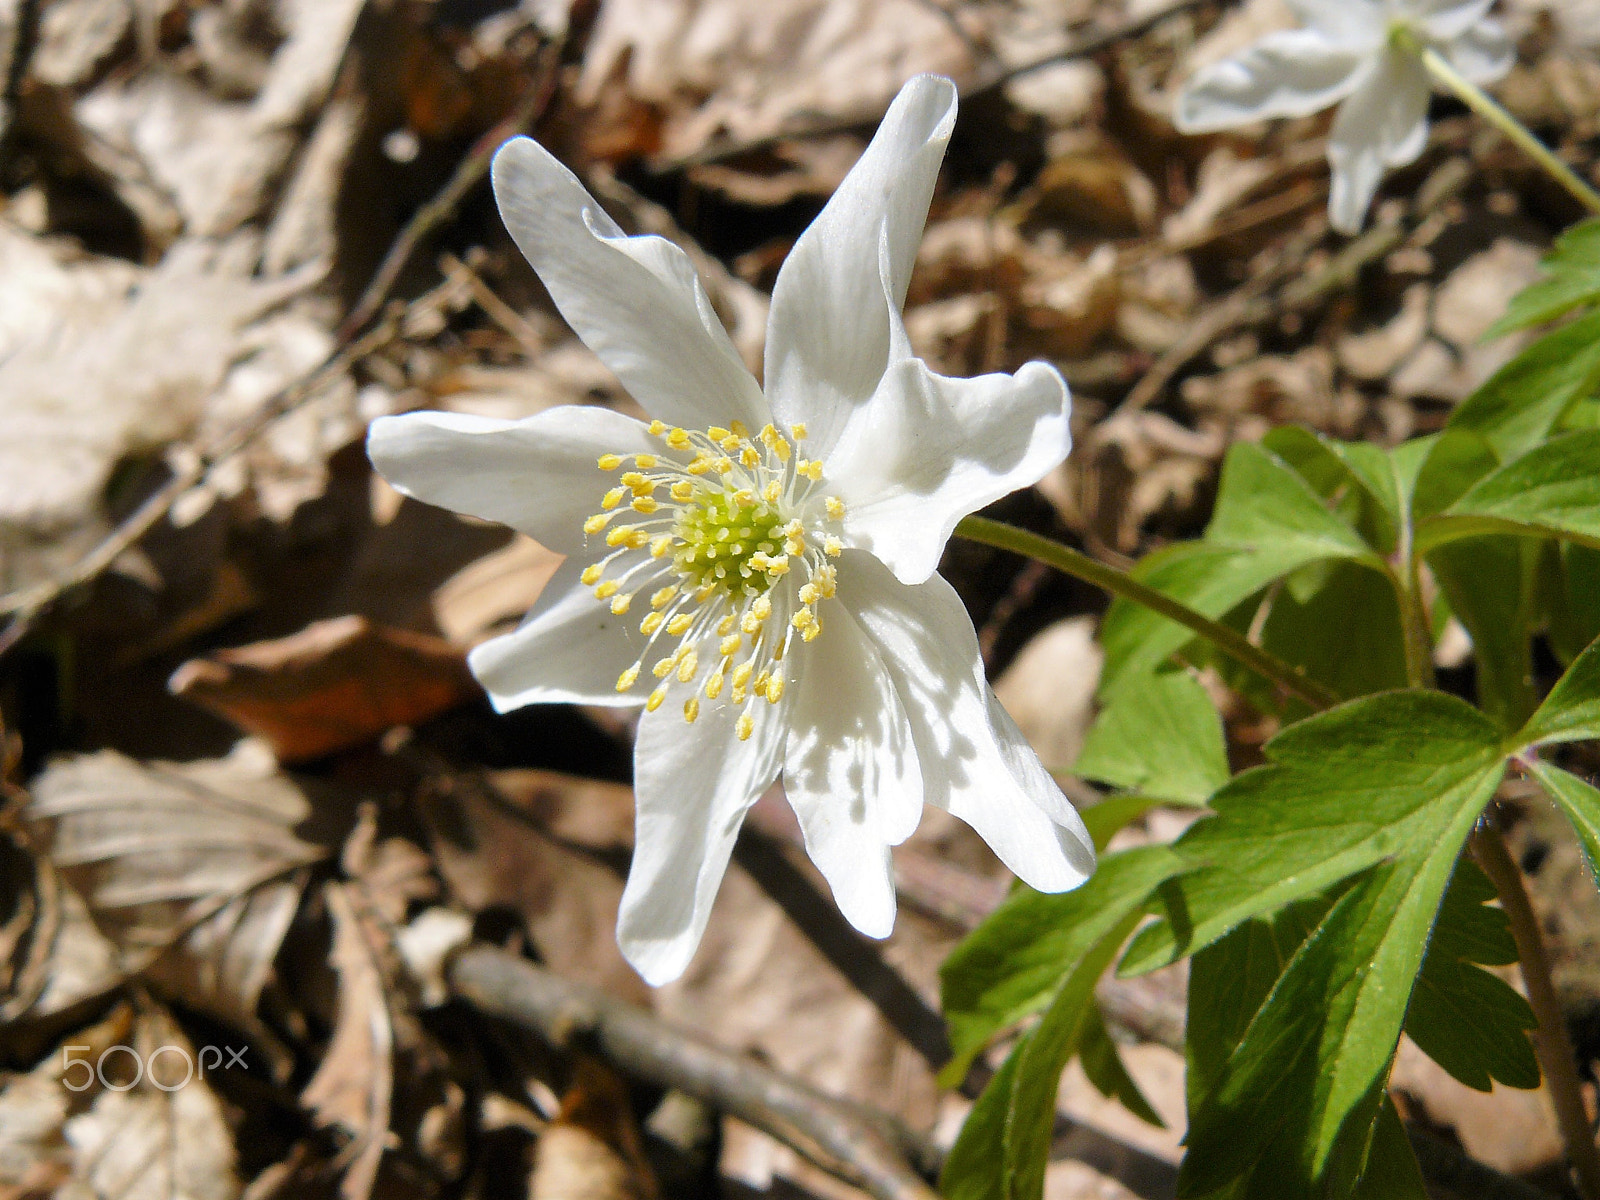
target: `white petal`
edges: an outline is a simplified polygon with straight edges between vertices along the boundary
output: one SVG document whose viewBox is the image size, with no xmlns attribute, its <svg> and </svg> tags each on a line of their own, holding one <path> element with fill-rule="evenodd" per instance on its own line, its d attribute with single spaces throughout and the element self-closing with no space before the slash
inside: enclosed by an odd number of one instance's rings
<svg viewBox="0 0 1600 1200">
<path fill-rule="evenodd" d="M 756 429 L 767 421 L 767 408 L 756 383 L 739 358 L 684 252 L 659 237 L 624 235 L 567 168 L 535 141 L 517 137 L 500 148 L 493 162 L 494 193 L 504 222 L 572 329 L 616 374 L 633 397 L 652 415 L 672 423 L 701 428 L 738 419 Z"/>
<path fill-rule="evenodd" d="M 1095 855 L 1088 831 L 987 686 L 972 624 L 953 589 L 937 574 L 914 588 L 900 583 L 869 555 L 848 550 L 841 560 L 838 596 L 856 615 L 880 651 L 910 721 L 922 773 L 925 801 L 946 809 L 973 827 L 1016 875 L 1037 891 L 1060 892 L 1080 885 L 1094 869 Z"/>
<path fill-rule="evenodd" d="M 516 631 L 479 644 L 468 656 L 469 667 L 487 691 L 497 711 L 506 711 L 533 703 L 578 703 L 626 707 L 642 703 L 637 691 L 619 695 L 615 687 L 619 675 L 636 660 L 644 643 L 628 616 L 617 616 L 578 579 L 587 559 L 567 559 L 550 579 L 527 618 Z"/>
<path fill-rule="evenodd" d="M 1341 107 L 1330 131 L 1328 154 L 1332 175 L 1329 208 L 1330 223 L 1341 233 L 1357 234 L 1386 168 L 1413 162 L 1426 145 L 1429 80 L 1424 67 L 1412 55 L 1392 49 L 1385 51 L 1375 68 Z"/>
<path fill-rule="evenodd" d="M 1471 82 L 1481 85 L 1491 83 L 1508 73 L 1515 61 L 1515 49 L 1503 28 L 1495 22 L 1481 21 L 1441 47 L 1441 52 L 1451 65 Z"/>
<path fill-rule="evenodd" d="M 1070 397 L 1065 383 L 1054 367 L 1038 362 L 1025 364 L 1015 375 L 991 374 L 965 380 L 935 375 L 922 361 L 912 358 L 893 363 L 870 404 L 826 464 L 827 482 L 846 503 L 845 536 L 848 543 L 871 550 L 905 583 L 919 583 L 934 572 L 946 541 L 962 516 L 1035 481 L 1065 458 L 1071 447 Z"/>
<path fill-rule="evenodd" d="M 1342 45 L 1369 50 L 1380 44 L 1386 35 L 1388 16 L 1379 0 L 1286 0 L 1287 6 L 1300 22 Z"/>
<path fill-rule="evenodd" d="M 1421 26 L 1421 31 L 1427 39 L 1436 43 L 1453 40 L 1484 20 L 1493 6 L 1494 0 L 1403 0 L 1401 5 L 1407 17 Z"/>
<path fill-rule="evenodd" d="M 1325 108 L 1350 94 L 1357 82 L 1358 71 L 1369 52 L 1367 48 L 1333 39 L 1314 29 L 1273 32 L 1235 57 L 1203 67 L 1183 86 L 1174 120 L 1177 128 L 1186 133 L 1204 133 L 1237 126 L 1267 118 L 1306 116 Z"/>
<path fill-rule="evenodd" d="M 808 853 L 827 880 L 842 914 L 863 934 L 887 938 L 894 924 L 895 902 L 889 846 L 901 842 L 915 830 L 922 810 L 922 782 L 908 720 L 878 651 L 848 611 L 836 604 L 823 604 L 825 628 L 815 641 L 794 652 L 795 694 L 783 775 L 785 791 L 800 822 Z"/>
<path fill-rule="evenodd" d="M 736 736 L 734 707 L 709 707 L 694 724 L 684 722 L 677 690 L 662 708 L 641 718 L 635 748 L 636 837 L 632 863 L 619 910 L 617 936 L 623 954 L 648 983 L 658 986 L 681 976 L 699 943 L 746 811 L 778 775 L 784 745 L 788 701 L 773 707 L 761 702 L 754 736 L 742 742 Z"/>
<path fill-rule="evenodd" d="M 955 122 L 957 96 L 951 81 L 925 74 L 909 80 L 894 101 L 867 150 L 789 254 L 775 283 L 765 355 L 765 382 L 774 412 L 783 423 L 806 423 L 811 440 L 806 453 L 823 458 L 857 410 L 872 395 L 888 363 L 890 340 L 889 316 L 902 306 L 939 166 Z M 888 279 L 880 274 L 879 238 L 886 230 L 889 241 Z"/>
<path fill-rule="evenodd" d="M 367 448 L 372 464 L 389 483 L 406 496 L 519 529 L 551 549 L 570 555 L 585 551 L 584 519 L 598 510 L 601 497 L 615 479 L 599 470 L 596 460 L 604 453 L 662 452 L 643 425 L 630 417 L 599 407 L 559 406 L 518 422 L 442 412 L 419 412 L 376 419 L 369 429 Z"/>
</svg>

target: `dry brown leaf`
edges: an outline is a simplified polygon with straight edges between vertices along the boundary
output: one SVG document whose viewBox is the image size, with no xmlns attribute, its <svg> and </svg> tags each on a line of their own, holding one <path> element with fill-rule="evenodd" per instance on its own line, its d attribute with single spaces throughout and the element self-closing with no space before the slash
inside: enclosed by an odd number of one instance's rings
<svg viewBox="0 0 1600 1200">
<path fill-rule="evenodd" d="M 339 979 L 337 1018 L 331 1040 L 316 1073 L 301 1094 L 301 1102 L 311 1110 L 318 1126 L 341 1128 L 351 1139 L 340 1157 L 344 1170 L 339 1191 L 344 1200 L 365 1200 L 371 1193 L 388 1139 L 393 1078 L 394 1025 L 388 1003 L 385 975 L 372 929 L 362 914 L 360 897 L 351 895 L 351 886 L 330 881 L 322 892 L 335 930 L 329 959 Z"/>
<path fill-rule="evenodd" d="M 634 1120 L 626 1083 L 616 1072 L 598 1060 L 583 1055 L 575 1064 L 574 1080 L 562 1098 L 559 1115 L 540 1133 L 528 1189 L 529 1200 L 653 1200 L 659 1191 L 645 1159 L 640 1133 Z"/>
<path fill-rule="evenodd" d="M 443 583 L 432 593 L 432 613 L 441 632 L 456 646 L 471 646 L 504 621 L 519 621 L 527 613 L 563 558 L 520 533 L 502 549 L 472 562 Z"/>
<path fill-rule="evenodd" d="M 291 829 L 310 812 L 304 794 L 276 769 L 269 753 L 257 744 L 243 743 L 228 758 L 181 765 L 139 763 L 110 750 L 59 762 L 34 781 L 34 798 L 25 815 L 50 857 L 114 947 L 118 972 L 149 971 L 154 982 L 172 987 L 187 1003 L 211 1012 L 269 1041 L 254 1017 L 256 1005 L 305 883 L 305 869 L 322 851 L 296 837 Z"/>
<path fill-rule="evenodd" d="M 392 726 L 416 724 L 457 705 L 477 691 L 460 652 L 440 638 L 371 624 L 365 617 L 353 615 L 317 622 L 288 637 L 219 651 L 183 664 L 169 680 L 169 690 L 221 715 L 242 730 L 266 739 L 281 763 L 305 761 L 372 740 Z"/>
</svg>

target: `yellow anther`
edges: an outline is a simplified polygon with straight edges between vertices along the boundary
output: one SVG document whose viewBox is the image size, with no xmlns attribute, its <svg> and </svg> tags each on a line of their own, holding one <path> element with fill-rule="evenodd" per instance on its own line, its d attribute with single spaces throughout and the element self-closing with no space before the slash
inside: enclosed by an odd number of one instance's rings
<svg viewBox="0 0 1600 1200">
<path fill-rule="evenodd" d="M 766 699 L 771 703 L 776 704 L 783 694 L 785 683 L 784 678 L 781 673 L 774 673 L 766 683 L 765 692 Z"/>
<path fill-rule="evenodd" d="M 680 502 L 686 502 L 694 496 L 695 486 L 687 480 L 679 480 L 671 485 L 669 491 L 673 499 Z"/>
<path fill-rule="evenodd" d="M 738 489 L 731 496 L 732 502 L 739 507 L 754 507 L 756 500 L 755 494 L 748 489 Z"/>
<path fill-rule="evenodd" d="M 651 435 L 656 436 L 660 436 L 667 428 L 666 424 L 658 419 L 652 420 L 648 428 Z"/>
<path fill-rule="evenodd" d="M 746 444 L 740 452 L 740 463 L 747 468 L 754 468 L 760 464 L 762 455 L 753 446 Z"/>
<path fill-rule="evenodd" d="M 829 536 L 824 539 L 824 553 L 830 557 L 837 557 L 841 555 L 844 548 L 844 544 L 837 536 Z"/>
<path fill-rule="evenodd" d="M 794 556 L 802 555 L 805 550 L 804 540 L 798 537 L 794 537 L 786 541 L 785 546 L 785 551 L 787 555 Z"/>
<path fill-rule="evenodd" d="M 661 534 L 650 541 L 650 553 L 653 558 L 663 558 L 671 549 L 673 538 L 671 534 Z"/>
<path fill-rule="evenodd" d="M 725 677 L 720 666 L 718 670 L 709 677 L 703 688 L 704 694 L 708 699 L 715 699 L 720 696 L 724 683 Z"/>
<path fill-rule="evenodd" d="M 715 470 L 721 474 L 725 475 L 731 473 L 734 468 L 734 464 L 731 458 L 724 455 L 714 461 L 713 465 Z"/>
<path fill-rule="evenodd" d="M 803 423 L 795 423 L 790 426 L 791 437 L 797 442 L 803 440 L 807 437 L 807 426 Z"/>
<path fill-rule="evenodd" d="M 622 486 L 633 490 L 636 494 L 647 494 L 654 486 L 644 475 L 636 471 L 624 472 L 619 481 Z M 641 493 L 640 488 L 645 489 L 645 493 Z"/>
<path fill-rule="evenodd" d="M 663 684 L 651 692 L 646 703 L 646 710 L 653 712 L 659 709 L 665 698 L 667 690 L 667 685 Z"/>
<path fill-rule="evenodd" d="M 650 612 L 640 623 L 640 632 L 647 636 L 652 636 L 660 627 L 664 620 L 664 615 L 659 612 Z"/>
<path fill-rule="evenodd" d="M 598 468 L 604 471 L 609 471 L 614 470 L 621 466 L 624 460 L 622 455 L 611 453 L 600 455 L 598 462 Z"/>
<path fill-rule="evenodd" d="M 643 470 L 647 470 L 655 467 L 658 463 L 658 458 L 652 454 L 639 454 L 634 456 L 634 460 L 637 467 Z"/>
<path fill-rule="evenodd" d="M 698 665 L 698 655 L 694 650 L 690 650 L 682 659 L 677 670 L 677 677 L 680 682 L 689 683 L 697 673 Z"/>
<path fill-rule="evenodd" d="M 599 564 L 592 564 L 581 571 L 580 578 L 583 585 L 592 586 L 599 581 L 603 573 L 603 567 Z"/>
<path fill-rule="evenodd" d="M 697 457 L 684 468 L 689 475 L 698 476 L 706 474 L 714 468 L 714 461 L 704 457 Z"/>
<path fill-rule="evenodd" d="M 637 681 L 640 667 L 636 664 L 620 674 L 616 684 L 616 692 L 623 693 L 632 688 Z"/>
<path fill-rule="evenodd" d="M 678 662 L 675 654 L 659 659 L 652 667 L 652 673 L 658 678 L 663 678 L 671 672 Z"/>
<path fill-rule="evenodd" d="M 725 636 L 731 634 L 737 624 L 737 619 L 735 615 L 729 614 L 720 621 L 717 627 L 718 636 Z"/>
<path fill-rule="evenodd" d="M 764 621 L 770 617 L 772 610 L 772 601 L 768 595 L 762 594 L 751 605 L 751 614 L 759 621 Z"/>
<path fill-rule="evenodd" d="M 646 515 L 652 514 L 660 508 L 659 504 L 653 497 L 646 495 L 638 495 L 631 501 L 630 506 L 633 510 Z"/>
<path fill-rule="evenodd" d="M 673 428 L 666 436 L 666 444 L 675 449 L 686 449 L 691 444 L 689 434 L 683 428 Z"/>
<path fill-rule="evenodd" d="M 614 547 L 628 543 L 633 531 L 630 526 L 619 526 L 609 530 L 606 536 L 607 545 Z"/>
<path fill-rule="evenodd" d="M 781 482 L 774 479 L 768 481 L 764 486 L 761 494 L 764 501 L 769 504 L 776 504 L 781 496 Z"/>
<path fill-rule="evenodd" d="M 752 716 L 747 712 L 741 714 L 736 723 L 736 734 L 740 741 L 749 739 L 752 735 L 754 722 Z"/>
<path fill-rule="evenodd" d="M 731 677 L 731 681 L 736 690 L 742 691 L 747 688 L 754 670 L 753 664 L 747 661 L 734 668 Z"/>
<path fill-rule="evenodd" d="M 753 637 L 760 632 L 762 622 L 753 610 L 747 610 L 740 622 L 740 628 L 744 633 Z"/>
<path fill-rule="evenodd" d="M 772 423 L 766 423 L 759 432 L 757 436 L 762 443 L 770 448 L 779 438 L 776 428 Z"/>
<path fill-rule="evenodd" d="M 717 426 L 712 426 L 707 431 L 707 435 L 710 440 L 719 443 L 730 436 L 730 430 Z"/>
<path fill-rule="evenodd" d="M 586 519 L 583 527 L 586 534 L 596 534 L 605 528 L 615 514 L 610 513 L 594 514 Z"/>
<path fill-rule="evenodd" d="M 650 536 L 646 531 L 639 529 L 633 529 L 629 531 L 626 543 L 631 549 L 642 549 L 650 543 Z"/>
<path fill-rule="evenodd" d="M 740 449 L 744 444 L 743 439 L 736 435 L 730 433 L 728 436 L 719 440 L 719 444 L 722 449 L 730 453 Z"/>
<path fill-rule="evenodd" d="M 719 653 L 725 658 L 737 653 L 742 644 L 742 635 L 734 633 L 723 637 L 719 644 Z"/>
<path fill-rule="evenodd" d="M 616 580 L 607 580 L 600 583 L 595 589 L 595 594 L 598 598 L 603 600 L 608 599 L 617 593 L 620 588 Z"/>
<path fill-rule="evenodd" d="M 830 496 L 825 499 L 825 507 L 828 517 L 834 520 L 843 519 L 846 510 L 843 502 L 838 496 Z"/>
<path fill-rule="evenodd" d="M 742 438 L 749 437 L 749 431 L 742 421 L 736 419 L 730 423 L 730 432 Z"/>
<path fill-rule="evenodd" d="M 678 593 L 679 589 L 677 585 L 670 585 L 661 588 L 651 595 L 650 604 L 653 609 L 660 609 L 672 600 Z"/>
<path fill-rule="evenodd" d="M 601 508 L 608 511 L 616 508 L 622 501 L 627 492 L 626 488 L 618 487 L 607 491 L 602 499 Z"/>
<path fill-rule="evenodd" d="M 780 438 L 777 439 L 772 447 L 773 452 L 781 463 L 787 463 L 791 454 L 791 448 L 789 443 Z"/>
<path fill-rule="evenodd" d="M 691 697 L 685 701 L 683 710 L 685 722 L 692 723 L 697 720 L 700 709 L 699 701 L 697 697 Z"/>
<path fill-rule="evenodd" d="M 775 577 L 787 574 L 790 568 L 789 558 L 785 557 L 772 559 L 770 564 L 763 569 L 770 576 Z"/>
<path fill-rule="evenodd" d="M 815 615 L 809 607 L 803 607 L 794 614 L 791 620 L 791 625 L 797 630 L 804 631 L 815 623 Z"/>
<path fill-rule="evenodd" d="M 630 609 L 632 596 L 631 594 L 616 595 L 612 600 L 610 606 L 611 612 L 615 615 L 623 615 Z"/>
<path fill-rule="evenodd" d="M 820 480 L 822 476 L 822 463 L 817 460 L 801 460 L 796 467 L 797 473 L 804 476 L 814 482 Z"/>
<path fill-rule="evenodd" d="M 814 582 L 808 582 L 799 589 L 798 594 L 798 598 L 806 605 L 814 604 L 819 597 L 819 592 Z"/>
<path fill-rule="evenodd" d="M 667 622 L 667 632 L 672 636 L 680 636 L 687 631 L 692 623 L 692 615 L 685 613 L 680 613 Z"/>
<path fill-rule="evenodd" d="M 809 642 L 819 635 L 822 630 L 822 626 L 820 622 L 813 622 L 800 632 L 804 642 Z"/>
</svg>

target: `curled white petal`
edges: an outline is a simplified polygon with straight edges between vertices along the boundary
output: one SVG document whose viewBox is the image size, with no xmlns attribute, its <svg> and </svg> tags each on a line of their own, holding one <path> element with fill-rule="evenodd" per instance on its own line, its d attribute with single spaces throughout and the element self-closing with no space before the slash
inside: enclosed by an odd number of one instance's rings
<svg viewBox="0 0 1600 1200">
<path fill-rule="evenodd" d="M 577 703 L 614 706 L 639 704 L 637 696 L 618 694 L 615 681 L 639 653 L 634 631 L 626 617 L 613 615 L 578 579 L 585 560 L 569 558 L 553 575 L 522 625 L 516 631 L 479 644 L 468 656 L 469 667 L 488 693 L 497 711 L 506 711 L 534 703 Z"/>
<path fill-rule="evenodd" d="M 1360 68 L 1369 55 L 1365 47 L 1330 39 L 1316 29 L 1274 32 L 1236 56 L 1200 69 L 1182 89 L 1174 122 L 1181 131 L 1193 133 L 1210 132 L 1268 118 L 1306 116 L 1321 110 L 1350 94 L 1359 81 Z"/>
<path fill-rule="evenodd" d="M 1488 24 L 1486 19 L 1495 0 L 1402 0 L 1403 15 L 1414 23 L 1428 40 L 1437 43 L 1448 42 L 1459 37 L 1481 24 Z"/>
<path fill-rule="evenodd" d="M 830 612 L 824 634 L 806 648 L 799 669 L 783 774 L 785 791 L 800 823 L 808 853 L 827 880 L 842 914 L 862 933 L 879 939 L 892 931 L 895 905 L 889 846 L 903 841 L 916 827 L 922 811 L 922 780 L 908 719 L 879 652 L 847 610 Z"/>
<path fill-rule="evenodd" d="M 1354 93 L 1341 107 L 1330 132 L 1328 154 L 1332 175 L 1329 208 L 1330 223 L 1339 231 L 1350 235 L 1359 232 L 1367 210 L 1386 169 L 1413 162 L 1426 145 L 1429 80 L 1424 67 L 1412 55 L 1396 50 L 1387 50 Z"/>
<path fill-rule="evenodd" d="M 774 290 L 763 374 L 774 413 L 786 424 L 805 423 L 814 456 L 825 454 L 872 395 L 888 363 L 891 313 L 897 313 L 903 302 L 938 170 L 955 121 L 957 97 L 950 80 L 926 75 L 913 78 L 902 88 L 867 149 L 820 214 L 798 240 L 781 269 Z M 887 281 L 880 271 L 879 238 L 886 232 L 889 244 Z"/>
<path fill-rule="evenodd" d="M 507 142 L 496 154 L 492 171 L 496 200 L 508 229 L 576 333 L 616 374 L 633 397 L 652 415 L 672 423 L 698 427 L 739 418 L 755 429 L 767 421 L 767 407 L 760 390 L 736 353 L 685 253 L 662 238 L 624 235 L 565 166 L 535 141 L 521 137 Z"/>
<path fill-rule="evenodd" d="M 518 422 L 442 412 L 419 412 L 377 419 L 369 429 L 367 450 L 374 467 L 397 491 L 422 501 L 516 528 L 553 550 L 569 555 L 584 552 L 583 520 L 594 511 L 608 482 L 596 466 L 599 454 L 632 454 L 656 449 L 643 426 L 630 417 L 599 407 L 559 406 Z"/>
<path fill-rule="evenodd" d="M 1060 892 L 1080 885 L 1093 870 L 1096 856 L 1087 830 L 987 686 L 972 624 L 954 591 L 937 574 L 916 587 L 901 584 L 869 554 L 849 552 L 841 568 L 840 594 L 878 648 L 908 717 L 921 768 L 926 802 L 946 809 L 973 827 L 1016 875 L 1038 891 Z"/>
<path fill-rule="evenodd" d="M 622 953 L 646 981 L 657 986 L 682 975 L 700 941 L 746 811 L 778 776 L 784 747 L 787 701 L 768 710 L 748 741 L 736 737 L 734 709 L 715 709 L 688 726 L 676 712 L 665 708 L 642 715 L 637 736 L 635 762 L 636 833 L 634 854 L 619 910 L 617 936 Z"/>
<path fill-rule="evenodd" d="M 1482 85 L 1496 81 L 1508 73 L 1515 61 L 1515 49 L 1504 29 L 1495 22 L 1481 21 L 1440 47 L 1440 51 L 1453 68 L 1472 83 Z"/>
</svg>

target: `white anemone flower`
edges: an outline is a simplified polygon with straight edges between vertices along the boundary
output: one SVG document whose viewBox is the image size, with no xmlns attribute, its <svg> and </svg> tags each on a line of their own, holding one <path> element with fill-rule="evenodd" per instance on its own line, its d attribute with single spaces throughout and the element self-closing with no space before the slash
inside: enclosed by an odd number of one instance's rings
<svg viewBox="0 0 1600 1200">
<path fill-rule="evenodd" d="M 661 237 L 625 236 L 564 166 L 531 139 L 509 141 L 493 161 L 494 189 L 504 221 L 568 322 L 654 419 L 648 425 L 603 407 L 559 406 L 518 422 L 424 411 L 375 421 L 367 444 L 374 466 L 405 495 L 515 527 L 568 557 L 520 628 L 474 649 L 470 665 L 501 711 L 531 703 L 644 704 L 635 743 L 636 846 L 619 916 L 618 940 L 629 962 L 654 985 L 680 976 L 698 944 L 745 812 L 780 775 L 811 855 L 851 924 L 870 937 L 888 936 L 896 910 L 889 848 L 913 833 L 926 800 L 971 824 L 1018 877 L 1043 892 L 1074 888 L 1094 869 L 1095 853 L 1084 825 L 989 690 L 970 617 L 935 565 L 960 516 L 1040 478 L 1069 452 L 1069 391 L 1056 369 L 1042 363 L 971 379 L 941 378 L 913 354 L 900 314 L 936 175 L 955 120 L 956 91 L 948 79 L 921 75 L 904 86 L 867 150 L 785 261 L 773 294 L 762 390 L 740 360 L 684 253 Z"/>
<path fill-rule="evenodd" d="M 1177 102 L 1176 125 L 1183 132 L 1212 132 L 1266 118 L 1307 116 L 1342 100 L 1329 136 L 1328 157 L 1332 171 L 1329 213 L 1331 226 L 1345 234 L 1358 233 L 1385 170 L 1415 162 L 1425 147 L 1431 81 L 1421 53 L 1432 49 L 1472 84 L 1485 84 L 1505 75 L 1515 56 L 1502 27 L 1486 18 L 1493 0 L 1286 0 L 1305 28 L 1272 33 L 1233 57 L 1202 68 L 1186 83 Z"/>
</svg>

